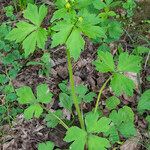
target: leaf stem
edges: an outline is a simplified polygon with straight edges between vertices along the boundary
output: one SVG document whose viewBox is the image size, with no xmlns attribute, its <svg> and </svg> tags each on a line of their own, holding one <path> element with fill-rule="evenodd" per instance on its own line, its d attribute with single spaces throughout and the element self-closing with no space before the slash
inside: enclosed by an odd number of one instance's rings
<svg viewBox="0 0 150 150">
<path fill-rule="evenodd" d="M 85 129 L 84 121 L 81 113 L 77 97 L 75 91 L 75 84 L 73 76 L 73 72 L 72 67 L 70 53 L 68 49 L 66 50 L 67 56 L 68 66 L 69 76 L 70 80 L 71 90 L 73 101 L 77 112 L 79 121 L 82 129 Z"/>
<path fill-rule="evenodd" d="M 96 113 L 98 108 L 99 102 L 103 91 L 107 84 L 110 80 L 112 78 L 112 74 L 105 82 L 100 89 L 99 92 L 96 103 L 94 113 Z"/>
<path fill-rule="evenodd" d="M 61 122 L 58 123 L 61 124 L 67 131 L 69 128 L 65 122 L 60 118 L 52 112 L 49 110 L 43 105 L 41 105 L 43 109 L 49 113 L 50 113 Z"/>
</svg>

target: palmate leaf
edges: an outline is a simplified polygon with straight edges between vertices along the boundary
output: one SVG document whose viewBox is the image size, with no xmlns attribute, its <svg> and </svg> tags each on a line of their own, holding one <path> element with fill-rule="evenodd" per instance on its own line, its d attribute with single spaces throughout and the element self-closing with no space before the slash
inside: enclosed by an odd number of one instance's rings
<svg viewBox="0 0 150 150">
<path fill-rule="evenodd" d="M 109 117 L 113 122 L 115 126 L 116 130 L 117 130 L 126 138 L 130 137 L 131 136 L 135 135 L 136 131 L 134 125 L 134 114 L 131 108 L 127 106 L 122 107 L 124 108 L 119 109 L 118 113 L 116 110 L 113 110 L 109 116 Z M 110 134 L 112 133 L 114 132 L 110 132 Z"/>
<path fill-rule="evenodd" d="M 105 73 L 106 72 L 112 72 L 113 76 L 110 84 L 112 89 L 117 96 L 120 96 L 121 94 L 125 94 L 129 96 L 131 96 L 133 95 L 133 91 L 135 87 L 135 86 L 134 82 L 123 74 L 121 73 L 130 72 L 134 72 L 138 73 L 140 71 L 141 67 L 140 65 L 141 59 L 139 56 L 134 55 L 130 55 L 126 52 L 120 54 L 119 57 L 119 61 L 117 67 L 115 67 L 113 57 L 111 53 L 102 51 L 98 51 L 98 56 L 97 60 L 93 63 L 96 67 L 96 69 L 97 71 Z"/>
<path fill-rule="evenodd" d="M 81 35 L 81 31 L 78 29 L 77 28 L 73 29 L 73 25 L 66 22 L 59 22 L 59 24 L 57 23 L 53 28 L 52 26 L 52 30 L 57 31 L 59 31 L 53 35 L 52 38 L 52 43 L 51 47 L 54 47 L 59 45 L 66 44 L 67 49 L 69 49 L 71 56 L 72 57 L 76 60 L 77 60 L 79 56 L 81 51 L 84 47 L 85 42 L 84 41 Z"/>
<path fill-rule="evenodd" d="M 88 113 L 85 118 L 86 128 L 87 131 L 81 129 L 75 126 L 69 128 L 64 139 L 67 142 L 74 142 L 70 145 L 70 149 L 72 150 L 81 149 L 79 150 L 84 150 L 85 144 L 87 144 L 89 150 L 105 150 L 110 147 L 110 143 L 109 142 L 106 138 L 102 138 L 97 136 L 91 133 L 95 133 L 104 132 L 108 131 L 109 127 L 110 119 L 103 117 L 99 119 L 99 115 L 92 112 Z"/>
<path fill-rule="evenodd" d="M 128 78 L 124 75 L 122 74 L 116 73 L 113 75 L 113 79 L 112 77 L 110 85 L 112 89 L 117 96 L 119 96 L 123 94 L 125 94 L 129 96 L 132 96 L 133 95 L 133 91 L 135 87 L 135 85 L 133 81 L 134 80 L 132 80 Z"/>
<path fill-rule="evenodd" d="M 16 91 L 18 98 L 18 102 L 22 104 L 27 104 L 31 105 L 26 109 L 25 108 L 24 115 L 26 119 L 30 119 L 34 117 L 39 118 L 43 111 L 43 109 L 39 103 L 46 103 L 46 104 L 50 102 L 51 102 L 52 97 L 52 93 L 50 92 L 49 91 L 48 86 L 45 84 L 41 84 L 37 86 L 37 96 L 35 97 L 33 93 L 31 88 L 28 86 L 24 86 L 18 89 L 16 89 Z"/>
<path fill-rule="evenodd" d="M 67 49 L 71 52 L 70 53 L 71 57 L 73 57 L 75 61 L 79 58 L 81 52 L 84 48 L 85 42 L 82 36 L 82 33 L 90 38 L 105 37 L 105 29 L 98 26 L 97 25 L 100 21 L 99 17 L 98 17 L 94 14 L 89 13 L 87 10 L 81 11 L 77 14 L 75 11 L 71 11 L 69 14 L 69 16 L 66 16 L 67 14 L 63 12 L 66 11 L 62 8 L 63 9 L 57 10 L 57 11 L 54 15 L 51 21 L 53 21 L 56 19 L 60 20 L 59 19 L 61 18 L 62 20 L 56 23 L 51 29 L 56 32 L 52 35 L 52 43 L 51 48 L 55 47 L 59 45 L 65 44 Z"/>
<path fill-rule="evenodd" d="M 36 46 L 41 49 L 44 49 L 45 43 L 47 39 L 47 30 L 41 27 L 40 27 L 42 22 L 45 17 L 47 13 L 47 8 L 43 5 L 38 8 L 36 5 L 28 4 L 28 6 L 26 10 L 24 12 L 24 18 L 30 20 L 32 24 L 28 23 L 24 21 L 19 22 L 16 24 L 16 28 L 9 32 L 8 36 L 6 36 L 6 40 L 7 39 L 11 41 L 15 41 L 16 43 L 24 41 L 23 42 L 23 48 L 25 52 L 25 57 L 26 57 L 30 54 L 34 52 L 36 48 Z"/>
</svg>

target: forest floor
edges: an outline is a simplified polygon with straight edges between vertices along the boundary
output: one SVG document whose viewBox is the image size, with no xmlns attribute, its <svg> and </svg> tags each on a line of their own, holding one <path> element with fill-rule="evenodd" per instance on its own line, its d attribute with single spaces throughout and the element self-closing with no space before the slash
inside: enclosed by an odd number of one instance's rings
<svg viewBox="0 0 150 150">
<path fill-rule="evenodd" d="M 21 113 L 12 122 L 11 128 L 8 124 L 0 126 L 0 131 L 3 131 L 4 135 L 0 136 L 0 150 L 37 150 L 37 143 L 48 140 L 55 141 L 56 146 L 60 147 L 65 150 L 66 144 L 63 139 L 65 133 L 64 129 L 59 126 L 55 129 L 47 128 L 43 120 L 32 119 L 31 121 L 26 121 Z M 51 74 L 49 78 L 43 76 L 39 76 L 38 72 L 41 67 L 33 66 L 28 66 L 23 67 L 17 76 L 12 82 L 15 88 L 27 85 L 31 87 L 35 90 L 36 86 L 40 83 L 48 83 L 50 90 L 54 95 L 53 100 L 53 106 L 46 106 L 51 109 L 55 109 L 59 108 L 58 97 L 60 90 L 57 85 L 64 80 L 68 80 L 68 74 L 66 56 L 65 52 L 65 48 L 63 46 L 51 50 L 51 57 L 52 65 Z M 77 62 L 73 64 L 73 68 L 75 83 L 76 85 L 82 83 L 87 86 L 90 90 L 97 93 L 100 88 L 108 77 L 108 74 L 104 74 L 96 72 L 91 62 L 96 59 L 97 45 L 92 44 L 87 38 L 86 40 L 86 45 L 85 49 L 80 58 Z M 128 25 L 123 36 L 121 37 L 120 41 L 115 42 L 110 45 L 111 51 L 114 54 L 116 51 L 118 43 L 122 43 L 124 49 L 130 51 L 135 45 L 148 44 L 143 37 L 150 37 L 148 30 L 149 26 L 142 24 L 142 21 L 150 19 L 150 3 L 140 2 L 134 15 L 132 23 Z M 144 149 L 144 144 L 148 139 L 146 130 L 147 124 L 143 118 L 138 116 L 136 108 L 137 104 L 137 94 L 139 90 L 137 86 L 137 91 L 132 98 L 126 97 L 124 96 L 120 97 L 124 105 L 128 105 L 132 108 L 135 113 L 135 123 L 138 130 L 139 135 L 132 140 L 128 140 L 126 144 L 121 150 L 140 150 Z M 146 81 L 145 77 L 150 75 L 150 68 L 147 66 L 141 74 L 141 85 L 140 87 L 142 91 L 150 88 L 150 84 Z M 4 0 L 6 1 L 0 2 L 0 18 L 1 22 L 5 22 L 6 17 L 2 7 L 12 4 L 9 0 Z M 102 96 L 102 106 L 105 105 L 103 99 L 109 98 L 108 86 L 104 91 Z M 37 51 L 29 60 L 36 60 L 40 59 L 41 55 L 40 51 Z M 87 111 L 92 109 L 92 105 L 86 104 L 88 105 L 82 106 Z M 50 19 L 53 11 L 52 9 L 48 9 L 51 10 L 45 22 L 46 22 Z M 21 18 L 19 13 L 15 16 Z M 134 74 L 129 76 L 134 79 Z M 102 111 L 107 114 L 107 109 Z M 139 144 L 135 143 L 140 140 Z M 49 49 L 49 45 L 47 45 L 47 49 Z"/>
</svg>

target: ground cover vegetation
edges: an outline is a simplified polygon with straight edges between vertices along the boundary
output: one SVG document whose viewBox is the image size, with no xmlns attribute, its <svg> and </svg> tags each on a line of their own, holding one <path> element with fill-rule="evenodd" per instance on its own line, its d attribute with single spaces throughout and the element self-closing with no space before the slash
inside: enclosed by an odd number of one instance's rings
<svg viewBox="0 0 150 150">
<path fill-rule="evenodd" d="M 61 147 L 60 140 L 56 141 L 52 138 L 36 141 L 35 146 L 29 149 L 48 150 L 70 149 L 73 150 L 92 150 L 123 149 L 124 145 L 132 147 L 135 149 L 150 149 L 150 143 L 150 84 L 149 68 L 150 66 L 150 43 L 149 39 L 150 29 L 150 17 L 142 18 L 142 27 L 144 31 L 139 29 L 138 25 L 135 25 L 136 11 L 140 10 L 140 6 L 135 0 L 127 0 L 123 1 L 115 0 L 63 0 L 45 1 L 23 0 L 13 0 L 7 3 L 4 1 L 2 21 L 0 27 L 0 123 L 1 129 L 8 124 L 10 129 L 14 128 L 14 123 L 19 115 L 23 114 L 23 119 L 32 124 L 32 120 L 39 120 L 44 124 L 45 128 L 54 129 L 61 128 L 63 131 L 63 139 L 64 143 Z M 78 65 L 79 69 L 88 66 L 89 72 L 78 71 L 75 75 L 75 66 Z M 64 55 L 60 57 L 64 62 L 59 67 L 59 59 L 54 63 L 54 57 L 59 57 L 60 52 Z M 0 130 L 0 137 L 5 137 L 5 130 Z M 31 75 L 30 84 L 26 84 L 27 77 Z M 32 77 L 33 69 L 36 69 L 36 77 Z M 24 77 L 24 82 L 19 82 L 20 75 Z M 41 78 L 42 82 L 37 80 L 35 86 L 33 80 Z M 5 145 L 5 141 L 1 140 L 2 145 Z M 91 70 L 95 77 L 91 77 Z M 87 46 L 91 44 L 93 49 Z M 91 85 L 91 79 L 95 79 Z M 53 54 L 56 50 L 56 56 Z M 52 88 L 54 83 L 56 87 Z M 52 131 L 46 131 L 51 134 Z M 58 73 L 59 79 L 56 78 Z M 131 140 L 130 144 L 126 143 Z M 67 70 L 64 74 L 65 69 Z"/>
</svg>

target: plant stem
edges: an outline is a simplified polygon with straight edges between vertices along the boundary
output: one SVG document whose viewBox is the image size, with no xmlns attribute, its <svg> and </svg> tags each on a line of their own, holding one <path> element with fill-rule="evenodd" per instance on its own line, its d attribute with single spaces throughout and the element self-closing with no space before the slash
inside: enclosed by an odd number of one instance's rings
<svg viewBox="0 0 150 150">
<path fill-rule="evenodd" d="M 94 113 L 96 113 L 98 108 L 99 102 L 103 91 L 107 84 L 110 80 L 112 76 L 110 76 L 105 82 L 101 88 L 100 88 L 99 92 L 96 103 Z"/>
<path fill-rule="evenodd" d="M 50 113 L 61 122 L 58 123 L 61 124 L 67 131 L 69 128 L 64 121 L 52 112 L 49 110 L 43 105 L 41 105 L 42 108 L 49 113 Z"/>
<path fill-rule="evenodd" d="M 85 129 L 84 122 L 80 109 L 77 97 L 75 91 L 75 84 L 73 76 L 73 72 L 72 67 L 70 54 L 69 50 L 66 50 L 68 63 L 68 68 L 70 81 L 71 89 L 72 96 L 75 107 L 77 112 L 79 121 L 82 129 Z"/>
</svg>

